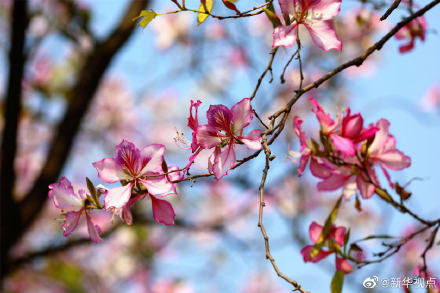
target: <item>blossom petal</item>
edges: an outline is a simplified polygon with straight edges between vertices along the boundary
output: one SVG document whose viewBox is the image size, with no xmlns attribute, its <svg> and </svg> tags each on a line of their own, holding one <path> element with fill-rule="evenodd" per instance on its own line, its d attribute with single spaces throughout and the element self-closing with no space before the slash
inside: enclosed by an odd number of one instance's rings
<svg viewBox="0 0 440 293">
<path fill-rule="evenodd" d="M 116 159 L 110 158 L 105 158 L 101 160 L 93 163 L 92 165 L 95 167 L 98 172 L 98 177 L 103 181 L 107 183 L 113 183 L 122 180 L 130 179 L 130 176 L 124 172 L 123 165 L 119 163 Z"/>
<path fill-rule="evenodd" d="M 322 232 L 323 226 L 320 225 L 314 221 L 313 221 L 309 227 L 309 236 L 312 242 L 315 243 L 318 241 L 319 237 Z"/>
<path fill-rule="evenodd" d="M 172 206 L 168 201 L 159 199 L 153 196 L 150 196 L 152 203 L 153 216 L 154 218 L 157 222 L 162 223 L 166 225 L 173 225 L 174 223 L 175 213 Z"/>
<path fill-rule="evenodd" d="M 354 156 L 356 152 L 355 147 L 351 139 L 343 137 L 333 134 L 331 134 L 330 136 L 333 144 L 336 148 L 338 150 L 349 156 Z"/>
<path fill-rule="evenodd" d="M 310 254 L 313 248 L 313 245 L 308 245 L 302 249 L 300 253 L 303 255 L 304 262 L 311 262 L 315 263 L 325 258 L 329 255 L 333 253 L 334 252 L 324 250 L 320 250 L 318 254 L 315 257 L 311 258 Z"/>
<path fill-rule="evenodd" d="M 287 47 L 292 46 L 296 41 L 297 27 L 297 23 L 295 22 L 294 24 L 286 26 L 281 25 L 275 28 L 273 32 L 273 47 L 278 47 L 282 46 Z"/>
<path fill-rule="evenodd" d="M 157 196 L 165 196 L 171 194 L 176 194 L 176 184 L 170 183 L 164 174 L 163 176 L 146 177 L 148 178 L 146 179 L 139 179 L 139 183 L 140 182 L 145 185 L 145 186 L 150 194 Z M 159 175 L 157 174 L 149 174 L 152 175 Z"/>
<path fill-rule="evenodd" d="M 103 241 L 99 234 L 101 231 L 100 227 L 99 226 L 94 224 L 90 215 L 86 212 L 86 219 L 88 231 L 90 237 L 93 242 L 97 243 L 101 241 Z"/>
<path fill-rule="evenodd" d="M 359 176 L 357 176 L 356 180 L 357 186 L 359 190 L 362 197 L 366 199 L 370 198 L 374 194 L 375 190 L 375 186 L 372 184 L 367 182 Z"/>
<path fill-rule="evenodd" d="M 123 140 L 120 144 L 115 147 L 115 158 L 117 162 L 130 172 L 132 176 L 136 175 L 142 167 L 140 159 L 140 151 L 133 143 L 126 140 Z"/>
<path fill-rule="evenodd" d="M 210 125 L 202 125 L 197 128 L 196 139 L 197 137 L 197 142 L 201 147 L 205 149 L 209 149 L 214 147 L 221 143 L 221 139 L 218 137 L 217 133 L 217 129 L 213 127 Z"/>
<path fill-rule="evenodd" d="M 376 123 L 376 127 L 379 129 L 376 133 L 373 141 L 369 148 L 369 152 L 373 155 L 380 153 L 384 150 L 385 146 L 386 145 L 389 138 L 389 130 L 390 122 L 385 119 L 381 119 Z"/>
<path fill-rule="evenodd" d="M 131 194 L 131 190 L 133 186 L 133 182 L 130 182 L 130 183 L 124 186 L 113 188 L 109 190 L 105 196 L 104 201 L 106 210 L 107 209 L 111 208 L 115 208 L 117 209 L 121 208 L 129 201 Z"/>
<path fill-rule="evenodd" d="M 262 149 L 261 140 L 261 130 L 257 129 L 250 132 L 250 133 L 244 136 L 240 136 L 239 138 L 249 149 L 256 150 L 260 150 Z"/>
<path fill-rule="evenodd" d="M 396 149 L 395 149 L 383 153 L 377 156 L 372 156 L 372 158 L 374 158 L 379 161 L 385 166 L 390 169 L 395 170 L 401 170 L 407 168 L 411 165 L 411 158 L 407 156 L 400 151 Z"/>
<path fill-rule="evenodd" d="M 336 256 L 336 269 L 342 271 L 346 274 L 351 273 L 353 270 L 352 266 L 350 264 L 347 260 L 343 258 L 338 258 L 340 257 Z"/>
<path fill-rule="evenodd" d="M 229 133 L 230 129 L 231 122 L 233 115 L 230 109 L 223 105 L 211 105 L 208 110 L 207 112 L 208 124 L 218 130 L 223 130 Z"/>
<path fill-rule="evenodd" d="M 309 100 L 316 108 L 317 109 L 312 109 L 312 112 L 314 112 L 319 122 L 322 129 L 327 133 L 333 130 L 337 125 L 333 119 L 331 118 L 329 114 L 324 111 L 322 107 L 314 98 L 310 98 Z"/>
<path fill-rule="evenodd" d="M 228 173 L 228 172 L 233 166 L 236 161 L 234 148 L 234 144 L 230 143 L 230 144 L 221 150 L 215 157 L 213 168 L 213 172 L 217 180 L 219 180 Z"/>
<path fill-rule="evenodd" d="M 236 104 L 231 108 L 232 116 L 232 124 L 233 122 L 235 132 L 237 132 L 249 125 L 253 118 L 253 113 L 250 100 L 249 98 L 245 98 Z"/>
<path fill-rule="evenodd" d="M 298 116 L 295 116 L 293 120 L 293 127 L 296 134 L 299 137 L 302 148 L 307 147 L 307 138 L 301 128 L 301 126 L 303 122 Z"/>
<path fill-rule="evenodd" d="M 312 157 L 310 165 L 310 169 L 312 174 L 316 177 L 323 179 L 329 178 L 333 173 L 334 169 L 336 168 L 331 165 L 331 163 L 326 160 L 320 158 Z"/>
<path fill-rule="evenodd" d="M 311 152 L 309 149 L 309 151 L 301 155 L 300 160 L 299 166 L 297 168 L 298 176 L 301 177 L 303 173 L 304 172 L 307 165 L 308 161 L 311 156 Z"/>
<path fill-rule="evenodd" d="M 290 14 L 294 14 L 295 10 L 294 9 L 294 0 L 279 0 L 279 4 L 281 9 L 283 13 L 288 15 Z"/>
<path fill-rule="evenodd" d="M 363 118 L 359 113 L 352 115 L 350 115 L 350 110 L 351 109 L 347 108 L 347 114 L 342 121 L 342 131 L 341 135 L 344 137 L 352 139 L 359 137 L 363 128 Z"/>
<path fill-rule="evenodd" d="M 310 4 L 309 9 L 312 10 L 312 13 L 320 17 L 321 20 L 328 20 L 334 17 L 340 12 L 341 0 L 312 0 Z"/>
<path fill-rule="evenodd" d="M 323 191 L 330 191 L 335 190 L 343 186 L 348 181 L 351 176 L 350 175 L 334 174 L 333 175 L 320 182 L 317 184 L 318 190 Z"/>
<path fill-rule="evenodd" d="M 331 236 L 336 242 L 338 245 L 342 247 L 344 244 L 345 237 L 346 233 L 346 227 L 340 226 L 336 227 L 332 227 L 331 232 L 330 231 Z"/>
<path fill-rule="evenodd" d="M 62 226 L 62 228 L 64 231 L 63 236 L 66 237 L 70 235 L 76 228 L 78 224 L 79 220 L 83 210 L 82 209 L 78 211 L 72 211 L 67 213 L 65 218 L 65 222 Z"/>
<path fill-rule="evenodd" d="M 220 148 L 215 148 L 214 152 L 212 153 L 208 159 L 208 171 L 212 173 L 213 171 L 213 166 L 215 162 L 215 158 L 220 152 Z"/>
<path fill-rule="evenodd" d="M 142 162 L 143 168 L 140 172 L 139 174 L 142 175 L 146 174 L 148 172 L 162 172 L 162 163 L 164 159 L 165 146 L 161 144 L 152 144 L 145 147 L 141 150 L 140 155 Z"/>
<path fill-rule="evenodd" d="M 372 138 L 376 134 L 379 129 L 375 126 L 370 126 L 369 128 L 365 129 L 363 129 L 360 135 L 360 136 L 355 139 L 354 143 L 358 143 L 365 140 Z"/>
<path fill-rule="evenodd" d="M 66 177 L 62 177 L 58 183 L 54 183 L 49 185 L 50 190 L 48 194 L 49 198 L 51 198 L 54 204 L 58 209 L 69 210 L 77 210 L 83 208 L 84 202 L 82 198 L 73 192 L 74 191 L 70 181 Z"/>
<path fill-rule="evenodd" d="M 315 45 L 323 50 L 327 51 L 333 49 L 340 51 L 342 50 L 342 43 L 338 38 L 334 29 L 333 24 L 331 20 L 326 20 L 322 21 L 314 21 L 313 24 L 304 23 L 307 28 Z"/>
</svg>

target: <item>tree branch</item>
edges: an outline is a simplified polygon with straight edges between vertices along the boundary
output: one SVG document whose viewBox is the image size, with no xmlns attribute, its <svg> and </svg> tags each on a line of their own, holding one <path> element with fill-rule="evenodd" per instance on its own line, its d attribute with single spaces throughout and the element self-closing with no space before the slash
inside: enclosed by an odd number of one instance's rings
<svg viewBox="0 0 440 293">
<path fill-rule="evenodd" d="M 14 199 L 13 193 L 15 178 L 14 162 L 17 150 L 17 138 L 19 117 L 21 110 L 21 89 L 25 60 L 24 48 L 25 42 L 25 33 L 28 22 L 27 11 L 27 0 L 13 2 L 10 36 L 11 43 L 9 55 L 9 71 L 8 82 L 5 105 L 5 109 L 3 115 L 5 122 L 1 148 L 1 234 L 2 243 L 13 243 L 16 233 L 16 226 L 20 225 L 19 209 L 17 204 Z M 3 244 L 1 251 L 1 271 L 3 272 L 6 265 L 6 261 L 7 251 L 3 250 Z"/>
<path fill-rule="evenodd" d="M 132 0 L 125 13 L 116 27 L 106 40 L 97 43 L 94 49 L 86 58 L 83 66 L 78 75 L 78 79 L 76 83 L 66 95 L 68 102 L 66 113 L 58 126 L 50 146 L 47 157 L 41 172 L 31 190 L 19 204 L 20 223 L 14 223 L 10 222 L 12 219 L 7 218 L 8 224 L 13 224 L 14 233 L 7 243 L 2 246 L 2 254 L 7 255 L 10 249 L 21 237 L 38 216 L 47 199 L 47 189 L 49 184 L 55 182 L 58 178 L 64 165 L 68 158 L 76 135 L 80 129 L 82 119 L 86 113 L 102 78 L 105 72 L 116 54 L 129 38 L 136 25 L 132 20 L 149 2 L 149 0 Z M 2 272 L 8 272 L 6 267 Z M 2 239 L 5 237 L 2 230 Z"/>
</svg>

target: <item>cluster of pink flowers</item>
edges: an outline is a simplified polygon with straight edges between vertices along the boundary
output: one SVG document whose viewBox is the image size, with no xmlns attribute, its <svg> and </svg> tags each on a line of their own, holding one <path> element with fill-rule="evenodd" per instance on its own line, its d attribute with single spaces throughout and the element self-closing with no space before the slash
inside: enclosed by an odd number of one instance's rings
<svg viewBox="0 0 440 293">
<path fill-rule="evenodd" d="M 98 177 L 104 182 L 109 184 L 119 182 L 122 186 L 110 188 L 101 187 L 97 189 L 88 180 L 88 192 L 80 188 L 76 194 L 70 181 L 64 177 L 58 182 L 50 185 L 49 197 L 66 218 L 63 226 L 64 236 L 68 236 L 78 225 L 80 216 L 85 213 L 89 235 L 93 241 L 98 242 L 102 240 L 99 234 L 101 229 L 98 225 L 94 224 L 92 216 L 95 209 L 104 209 L 120 216 L 124 223 L 131 225 L 133 220 L 130 208 L 136 201 L 146 198 L 151 200 L 154 219 L 158 222 L 167 225 L 174 224 L 175 213 L 171 203 L 162 198 L 176 193 L 177 182 L 182 179 L 198 154 L 204 149 L 215 149 L 208 161 L 208 170 L 213 173 L 218 180 L 224 176 L 233 168 L 236 161 L 235 148 L 237 144 L 245 144 L 249 149 L 257 150 L 261 149 L 261 131 L 257 129 L 252 131 L 247 135 L 243 135 L 243 129 L 249 125 L 253 118 L 253 113 L 249 98 L 240 101 L 230 109 L 223 105 L 211 105 L 207 112 L 208 124 L 199 126 L 198 115 L 198 108 L 202 102 L 191 102 L 188 125 L 193 131 L 191 146 L 192 154 L 189 164 L 183 169 L 184 173 L 180 176 L 180 169 L 176 166 L 167 166 L 164 158 L 165 146 L 158 144 L 151 144 L 139 150 L 132 142 L 124 140 L 116 146 L 113 158 L 105 158 L 92 164 L 98 172 Z M 99 198 L 103 194 L 103 201 Z"/>
<path fill-rule="evenodd" d="M 324 191 L 336 190 L 342 187 L 344 196 L 348 198 L 358 190 L 363 198 L 370 198 L 375 192 L 376 188 L 380 186 L 374 167 L 379 165 L 392 188 L 394 185 L 386 168 L 393 170 L 401 170 L 410 166 L 412 160 L 396 148 L 396 140 L 389 132 L 390 123 L 386 119 L 381 119 L 374 124 L 364 127 L 364 122 L 360 113 L 352 114 L 348 107 L 344 117 L 338 116 L 338 120 L 334 121 L 312 97 L 311 103 L 316 107 L 313 111 L 320 124 L 320 139 L 321 145 L 312 138 L 309 142 L 301 127 L 302 121 L 298 116 L 294 117 L 293 126 L 296 133 L 300 139 L 300 163 L 298 169 L 299 176 L 302 175 L 309 160 L 311 173 L 316 177 L 322 179 L 317 185 L 319 190 Z"/>
</svg>

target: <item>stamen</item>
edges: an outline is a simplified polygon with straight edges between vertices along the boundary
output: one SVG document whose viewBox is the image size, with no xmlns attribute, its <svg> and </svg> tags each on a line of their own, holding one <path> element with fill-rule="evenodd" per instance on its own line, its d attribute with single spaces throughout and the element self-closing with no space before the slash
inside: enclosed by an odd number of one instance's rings
<svg viewBox="0 0 440 293">
<path fill-rule="evenodd" d="M 175 126 L 176 136 L 177 134 L 177 136 L 173 138 L 174 142 L 175 142 L 176 146 L 182 149 L 190 149 L 191 147 L 191 142 L 190 142 L 187 140 L 186 139 L 183 132 L 179 132 Z"/>
</svg>

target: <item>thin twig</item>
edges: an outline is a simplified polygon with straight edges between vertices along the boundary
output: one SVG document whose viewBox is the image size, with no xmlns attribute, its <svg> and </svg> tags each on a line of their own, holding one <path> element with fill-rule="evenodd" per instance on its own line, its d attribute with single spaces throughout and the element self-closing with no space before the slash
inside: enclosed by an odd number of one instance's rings
<svg viewBox="0 0 440 293">
<path fill-rule="evenodd" d="M 263 236 L 266 250 L 266 258 L 269 259 L 275 271 L 279 277 L 283 279 L 289 283 L 294 287 L 294 291 L 299 291 L 303 293 L 307 293 L 301 286 L 298 282 L 290 278 L 280 271 L 276 262 L 270 251 L 269 238 L 263 223 L 263 210 L 265 205 L 264 196 L 264 188 L 268 172 L 270 167 L 271 153 L 267 143 L 267 135 L 263 135 L 262 139 L 262 143 L 266 158 L 265 168 L 263 169 L 263 173 L 259 188 L 260 197 L 259 206 L 259 214 L 258 227 L 260 228 L 262 236 Z"/>
<path fill-rule="evenodd" d="M 297 49 L 298 50 L 294 52 L 291 56 L 288 61 L 285 65 L 284 67 L 281 75 L 280 78 L 281 83 L 285 83 L 285 73 L 288 67 L 294 58 L 298 53 L 299 50 Z"/>
<path fill-rule="evenodd" d="M 278 46 L 277 48 L 273 48 L 271 52 L 270 53 L 271 57 L 265 69 L 260 76 L 255 87 L 253 92 L 250 97 L 250 100 L 253 100 L 255 97 L 260 87 L 262 81 L 266 74 L 270 71 L 272 75 L 272 66 L 277 50 L 278 52 Z"/>
<path fill-rule="evenodd" d="M 399 5 L 401 1 L 402 0 L 394 0 L 394 2 L 392 4 L 387 10 L 384 14 L 385 15 L 381 16 L 380 20 L 382 21 L 386 19 Z"/>
</svg>

